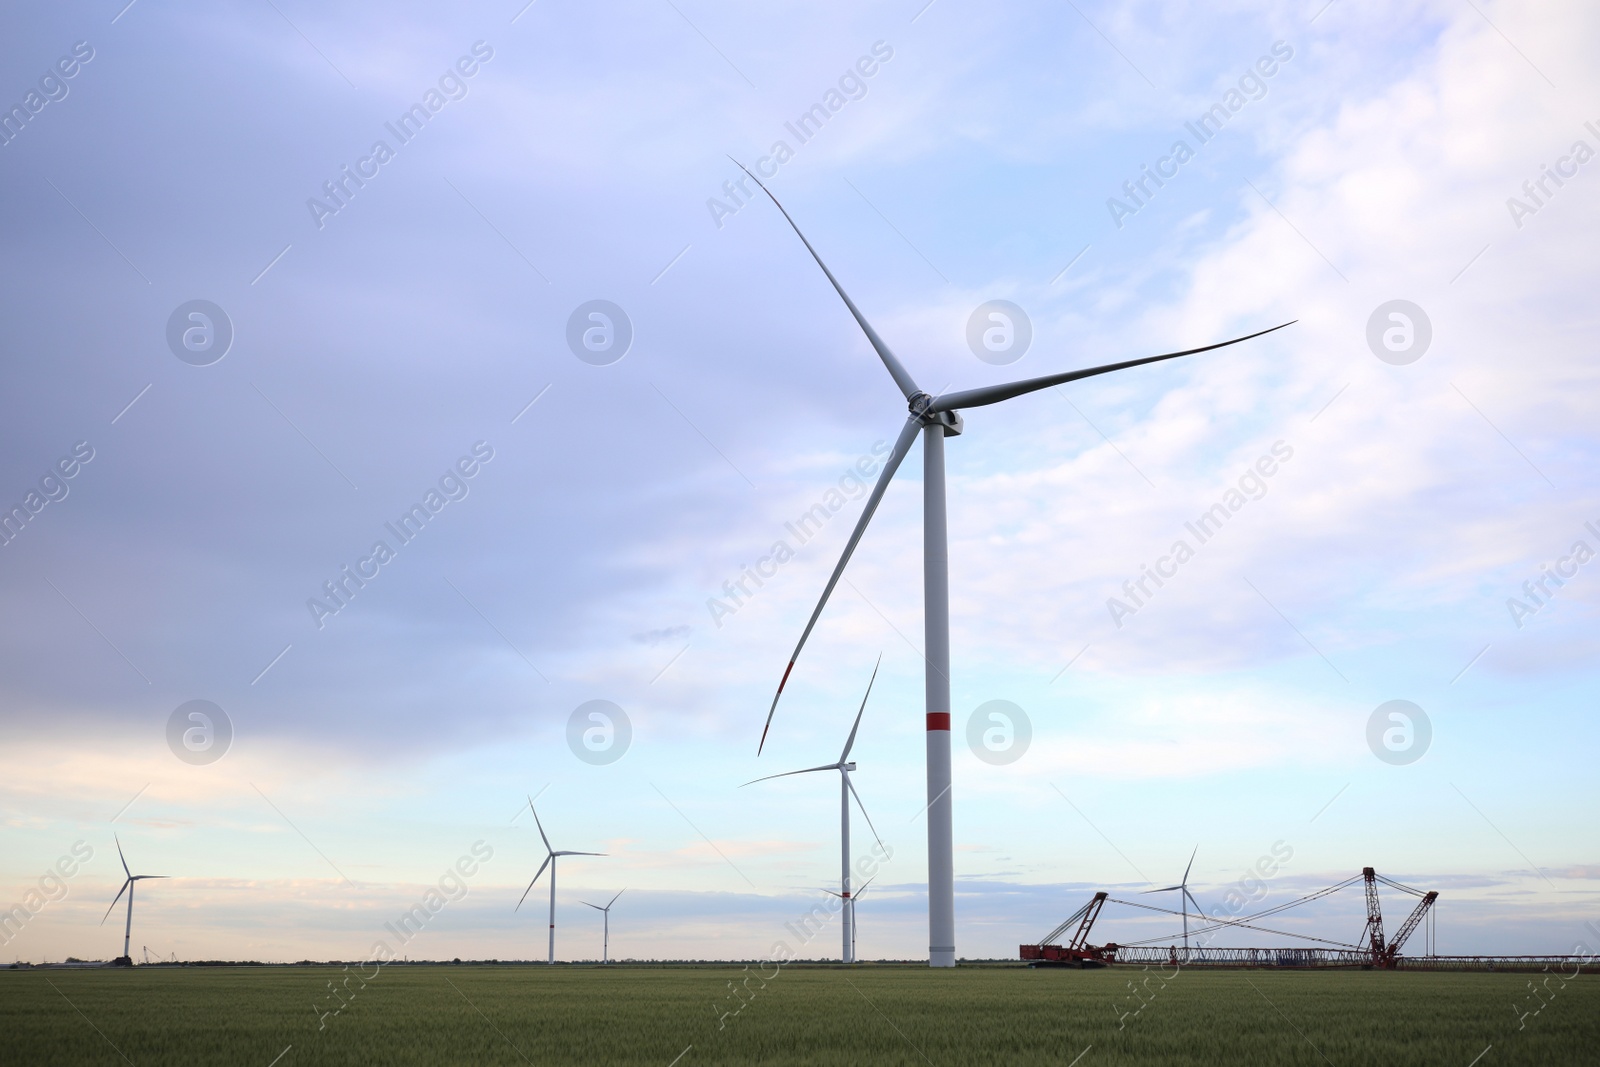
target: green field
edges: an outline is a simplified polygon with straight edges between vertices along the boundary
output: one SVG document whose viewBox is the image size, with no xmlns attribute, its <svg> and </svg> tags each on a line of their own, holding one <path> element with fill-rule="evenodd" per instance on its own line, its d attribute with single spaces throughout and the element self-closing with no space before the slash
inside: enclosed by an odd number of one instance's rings
<svg viewBox="0 0 1600 1067">
<path fill-rule="evenodd" d="M 116 970 L 0 970 L 0 1061 L 31 1066 L 226 1064 L 289 1067 L 311 1064 L 631 1064 L 690 1067 L 706 1064 L 1073 1064 L 1198 1064 L 1414 1065 L 1592 1064 L 1600 1060 L 1600 979 L 1549 980 L 1544 1009 L 1519 1021 L 1514 1005 L 1530 1011 L 1529 975 L 1360 972 L 1183 971 L 1161 987 L 1155 972 L 966 967 L 940 973 L 913 966 L 864 965 L 851 969 L 789 966 L 766 981 L 737 967 L 397 965 L 382 968 L 332 1016 L 328 983 L 357 973 L 334 967 L 205 967 Z M 1145 1006 L 1137 1013 L 1129 982 L 1146 979 Z M 732 1000 L 729 983 L 747 978 L 745 1001 Z"/>
</svg>

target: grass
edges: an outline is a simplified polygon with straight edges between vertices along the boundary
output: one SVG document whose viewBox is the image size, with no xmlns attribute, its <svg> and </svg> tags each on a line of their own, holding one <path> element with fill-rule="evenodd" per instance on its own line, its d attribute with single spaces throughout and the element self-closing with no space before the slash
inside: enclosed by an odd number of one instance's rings
<svg viewBox="0 0 1600 1067">
<path fill-rule="evenodd" d="M 1139 1065 L 1239 1064 L 1540 1065 L 1594 1063 L 1600 1043 L 1600 979 L 1587 976 L 1559 985 L 1540 1013 L 1519 1021 L 1513 1004 L 1529 1011 L 1529 975 L 1362 972 L 1185 971 L 1161 986 L 1157 972 L 965 968 L 937 973 L 921 967 L 866 965 L 853 969 L 790 966 L 764 983 L 755 967 L 656 967 L 391 965 L 365 984 L 351 977 L 353 996 L 340 1014 L 318 1017 L 333 1004 L 327 984 L 357 974 L 357 967 L 137 968 L 130 970 L 0 970 L 0 1061 L 33 1065 L 178 1065 L 222 1063 L 259 1067 L 319 1064 L 631 1064 L 690 1067 L 707 1064 L 908 1065 L 1024 1064 Z M 1145 980 L 1145 1005 L 1139 1013 L 1129 983 Z M 746 1001 L 734 1000 L 729 983 L 745 980 Z"/>
</svg>

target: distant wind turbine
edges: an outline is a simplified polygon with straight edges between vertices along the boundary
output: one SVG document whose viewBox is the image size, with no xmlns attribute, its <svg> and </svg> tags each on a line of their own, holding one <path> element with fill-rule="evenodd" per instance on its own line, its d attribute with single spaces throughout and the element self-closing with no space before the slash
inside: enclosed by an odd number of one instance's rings
<svg viewBox="0 0 1600 1067">
<path fill-rule="evenodd" d="M 1286 323 L 1227 341 L 1121 362 L 933 396 L 923 391 L 843 289 L 783 207 L 757 177 L 735 161 L 775 203 L 853 316 L 908 404 L 909 413 L 877 481 L 783 673 L 762 732 L 758 755 L 764 745 L 778 702 L 799 655 L 883 497 L 892 478 L 919 435 L 924 445 L 923 493 L 926 752 L 930 967 L 954 967 L 956 956 L 954 906 L 953 803 L 951 792 L 951 737 L 948 566 L 944 439 L 963 433 L 962 410 L 995 404 L 1043 389 L 1112 372 L 1222 348 L 1281 329 Z"/>
<path fill-rule="evenodd" d="M 851 896 L 850 813 L 849 802 L 852 795 L 877 840 L 882 844 L 848 774 L 856 769 L 856 764 L 848 761 L 881 659 L 880 654 L 859 710 L 840 757 L 836 763 L 764 777 L 743 784 L 747 785 L 782 777 L 836 769 L 841 776 L 841 884 L 839 893 L 831 893 L 843 900 L 842 960 L 846 963 L 854 963 L 854 902 Z"/>
<path fill-rule="evenodd" d="M 851 932 L 850 961 L 854 962 L 859 959 L 856 945 L 856 940 L 859 930 L 858 916 L 855 911 L 856 905 L 864 895 L 874 879 L 868 879 L 848 900 L 848 906 L 851 913 Z M 823 891 L 829 895 L 843 899 L 842 894 L 824 887 Z"/>
<path fill-rule="evenodd" d="M 1178 885 L 1143 891 L 1147 894 L 1175 891 L 1180 892 L 1180 904 L 1183 914 L 1183 940 L 1186 960 L 1188 955 L 1189 948 L 1187 922 L 1189 904 L 1193 904 L 1198 914 L 1204 919 L 1204 913 L 1189 891 L 1187 881 L 1198 847 L 1196 845 L 1182 879 Z"/>
<path fill-rule="evenodd" d="M 120 846 L 120 840 L 114 834 L 119 856 L 127 878 L 102 919 L 102 925 L 122 896 L 123 892 L 127 892 L 127 915 L 125 927 L 124 950 L 122 956 L 112 962 L 116 965 L 132 966 L 130 951 L 131 931 L 131 918 L 133 903 L 133 888 L 136 880 L 163 879 L 171 876 L 142 875 L 136 876 L 131 874 Z"/>
<path fill-rule="evenodd" d="M 602 856 L 606 854 L 565 850 L 559 851 L 553 850 L 539 820 L 530 796 L 529 805 L 547 851 L 547 857 L 528 886 L 514 911 L 518 910 L 537 881 L 548 866 L 551 872 L 549 911 L 549 934 L 547 963 L 554 964 L 556 868 L 554 863 L 558 857 L 571 855 L 592 856 Z"/>
<path fill-rule="evenodd" d="M 603 907 L 584 901 L 580 902 L 587 906 L 602 911 L 604 923 L 603 942 L 603 951 L 602 964 L 608 963 L 609 921 L 609 911 L 616 901 L 627 889 L 624 889 L 614 896 L 608 904 Z"/>
</svg>

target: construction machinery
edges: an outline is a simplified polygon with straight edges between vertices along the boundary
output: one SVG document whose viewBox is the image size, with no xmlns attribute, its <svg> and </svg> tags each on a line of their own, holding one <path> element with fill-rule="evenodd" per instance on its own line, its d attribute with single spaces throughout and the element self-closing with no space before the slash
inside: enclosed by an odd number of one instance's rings
<svg viewBox="0 0 1600 1067">
<path fill-rule="evenodd" d="M 1098 891 L 1093 898 L 1040 940 L 1038 944 L 1020 946 L 1021 959 L 1057 965 L 1075 965 L 1081 967 L 1102 967 L 1114 959 L 1118 946 L 1112 944 L 1096 947 L 1087 944 L 1088 933 L 1108 897 L 1108 892 Z M 1076 930 L 1066 945 L 1057 944 L 1059 938 L 1076 924 Z"/>
<path fill-rule="evenodd" d="M 1138 902 L 1111 898 L 1102 890 L 1036 943 L 1019 946 L 1020 958 L 1031 966 L 1101 967 L 1114 964 L 1220 967 L 1259 967 L 1476 970 L 1526 970 L 1571 964 L 1593 972 L 1600 958 L 1551 956 L 1489 957 L 1441 957 L 1428 952 L 1421 956 L 1403 957 L 1400 951 L 1432 911 L 1439 893 L 1417 889 L 1379 875 L 1372 867 L 1364 867 L 1361 874 L 1251 915 L 1235 917 L 1207 916 L 1207 925 L 1190 932 L 1196 944 L 1179 950 L 1170 935 L 1121 944 L 1110 942 L 1099 946 L 1088 943 L 1091 927 L 1107 903 L 1180 917 L 1183 913 Z M 1307 934 L 1270 929 L 1260 921 L 1352 886 L 1362 882 L 1366 903 L 1366 923 L 1356 943 L 1345 943 Z M 1271 948 L 1216 947 L 1208 943 L 1226 928 L 1249 929 L 1319 943 L 1309 947 Z M 1385 936 L 1378 883 L 1419 898 L 1417 904 L 1391 938 Z"/>
<path fill-rule="evenodd" d="M 1429 912 L 1438 896 L 1437 891 L 1421 891 L 1377 875 L 1373 867 L 1364 867 L 1363 878 L 1367 908 L 1367 919 L 1362 938 L 1368 947 L 1372 966 L 1396 970 L 1400 949 Z M 1390 941 L 1386 945 L 1377 886 L 1379 881 L 1391 887 L 1421 897 L 1418 903 Z"/>
</svg>

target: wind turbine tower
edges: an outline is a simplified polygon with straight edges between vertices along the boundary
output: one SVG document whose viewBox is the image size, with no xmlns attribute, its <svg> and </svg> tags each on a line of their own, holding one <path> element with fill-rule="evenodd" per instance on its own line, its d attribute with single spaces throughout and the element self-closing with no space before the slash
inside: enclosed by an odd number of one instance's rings
<svg viewBox="0 0 1600 1067">
<path fill-rule="evenodd" d="M 1180 904 L 1183 914 L 1183 940 L 1185 957 L 1187 961 L 1189 949 L 1187 922 L 1189 905 L 1193 904 L 1198 914 L 1204 919 L 1205 914 L 1193 897 L 1188 888 L 1187 882 L 1198 847 L 1196 845 L 1182 879 L 1178 885 L 1143 891 L 1147 894 L 1174 891 L 1180 892 Z"/>
<path fill-rule="evenodd" d="M 624 889 L 614 896 L 608 904 L 603 907 L 584 901 L 582 903 L 603 913 L 603 952 L 602 961 L 603 965 L 608 963 L 609 923 L 609 911 L 616 901 L 626 890 Z"/>
<path fill-rule="evenodd" d="M 954 905 L 953 804 L 951 793 L 951 732 L 949 616 L 944 440 L 964 432 L 962 411 L 994 404 L 1047 388 L 1116 371 L 1217 349 L 1270 333 L 1290 323 L 1209 345 L 1085 369 L 933 396 L 923 390 L 865 318 L 784 209 L 759 178 L 738 164 L 769 196 L 807 248 L 867 338 L 907 403 L 909 413 L 880 475 L 783 673 L 758 744 L 759 756 L 784 687 L 809 636 L 897 470 L 919 436 L 923 441 L 925 681 L 928 863 L 929 964 L 938 968 L 956 965 Z"/>
<path fill-rule="evenodd" d="M 529 804 L 547 852 L 547 857 L 528 886 L 514 911 L 518 910 L 547 866 L 551 873 L 549 901 L 549 934 L 547 964 L 554 964 L 556 868 L 556 858 L 563 856 L 602 856 L 606 854 L 566 850 L 553 850 L 539 820 L 530 796 Z"/>
<path fill-rule="evenodd" d="M 122 956 L 112 961 L 113 965 L 133 966 L 130 951 L 131 933 L 131 920 L 134 891 L 134 883 L 140 880 L 163 879 L 170 876 L 141 875 L 135 876 L 131 874 L 120 846 L 120 840 L 114 835 L 121 863 L 124 868 L 126 879 L 102 920 L 102 926 L 124 892 L 127 893 L 127 914 L 125 926 L 124 948 Z"/>
<path fill-rule="evenodd" d="M 841 774 L 841 885 L 838 893 L 829 893 L 842 899 L 842 960 L 846 963 L 855 963 L 854 900 L 851 895 L 850 813 L 849 802 L 853 795 L 876 840 L 882 844 L 850 779 L 850 773 L 856 769 L 856 763 L 848 761 L 881 659 L 880 655 L 857 715 L 840 757 L 837 763 L 764 777 L 744 784 L 747 785 L 782 777 L 821 771 L 836 770 Z"/>
</svg>

